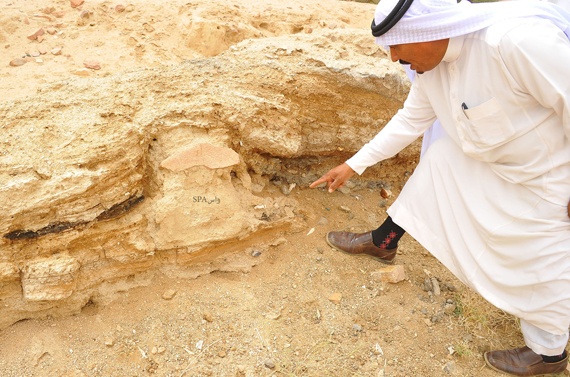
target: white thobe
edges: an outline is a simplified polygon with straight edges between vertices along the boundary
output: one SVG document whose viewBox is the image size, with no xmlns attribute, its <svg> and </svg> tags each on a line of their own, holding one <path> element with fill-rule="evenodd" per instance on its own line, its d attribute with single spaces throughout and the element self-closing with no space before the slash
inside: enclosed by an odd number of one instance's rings
<svg viewBox="0 0 570 377">
<path fill-rule="evenodd" d="M 369 166 L 393 156 L 421 135 L 438 117 L 448 136 L 437 141 L 423 157 L 398 198 L 388 211 L 394 221 L 407 231 L 459 278 L 496 306 L 549 333 L 567 337 L 570 320 L 570 221 L 565 210 L 570 197 L 570 75 L 566 74 L 570 60 L 570 43 L 562 31 L 546 20 L 512 19 L 466 35 L 452 38 L 442 62 L 434 69 L 416 77 L 404 106 L 374 139 L 367 144 L 346 163 L 360 175 Z"/>
</svg>

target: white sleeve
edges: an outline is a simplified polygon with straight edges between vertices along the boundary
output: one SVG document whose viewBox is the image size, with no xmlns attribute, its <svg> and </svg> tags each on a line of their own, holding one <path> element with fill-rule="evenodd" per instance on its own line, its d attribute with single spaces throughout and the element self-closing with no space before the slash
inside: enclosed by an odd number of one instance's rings
<svg viewBox="0 0 570 377">
<path fill-rule="evenodd" d="M 397 113 L 375 137 L 361 148 L 355 155 L 345 162 L 358 174 L 362 174 L 366 168 L 395 155 L 423 134 L 433 123 L 435 119 L 435 115 L 431 106 L 421 87 L 420 81 L 417 77 L 413 84 L 410 92 L 402 108 Z"/>
</svg>

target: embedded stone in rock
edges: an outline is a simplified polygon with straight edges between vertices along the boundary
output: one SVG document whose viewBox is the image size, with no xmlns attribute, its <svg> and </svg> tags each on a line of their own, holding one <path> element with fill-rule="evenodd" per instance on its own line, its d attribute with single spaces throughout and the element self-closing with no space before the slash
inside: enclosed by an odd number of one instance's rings
<svg viewBox="0 0 570 377">
<path fill-rule="evenodd" d="M 23 294 L 25 299 L 31 301 L 48 301 L 59 300 L 67 298 L 72 294 L 76 287 L 75 273 L 79 270 L 80 266 L 79 262 L 71 256 L 57 255 L 46 258 L 41 258 L 31 261 L 25 265 L 23 269 L 22 282 Z"/>
<path fill-rule="evenodd" d="M 8 262 L 0 262 L 0 282 L 7 280 L 11 280 L 18 279 L 19 277 L 19 271 L 17 267 L 13 264 Z"/>
<path fill-rule="evenodd" d="M 170 156 L 161 162 L 161 167 L 177 172 L 196 166 L 204 166 L 211 169 L 215 169 L 227 167 L 235 165 L 239 163 L 239 155 L 232 149 L 225 147 L 221 147 L 209 144 L 203 143 L 188 149 L 183 150 Z"/>
</svg>

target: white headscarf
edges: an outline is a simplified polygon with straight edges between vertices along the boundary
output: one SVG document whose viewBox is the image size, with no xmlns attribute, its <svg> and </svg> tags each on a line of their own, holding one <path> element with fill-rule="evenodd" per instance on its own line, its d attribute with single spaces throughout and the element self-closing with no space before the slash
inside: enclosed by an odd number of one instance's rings
<svg viewBox="0 0 570 377">
<path fill-rule="evenodd" d="M 455 0 L 414 0 L 411 6 L 400 20 L 385 34 L 376 38 L 376 43 L 383 46 L 440 40 L 470 33 L 483 29 L 497 22 L 511 18 L 537 17 L 549 19 L 570 38 L 570 13 L 553 4 L 536 0 L 522 1 L 508 1 L 481 3 L 472 4 L 468 1 L 464 0 L 459 3 Z M 377 26 L 381 23 L 394 8 L 398 0 L 381 0 L 376 8 L 374 19 Z"/>
</svg>

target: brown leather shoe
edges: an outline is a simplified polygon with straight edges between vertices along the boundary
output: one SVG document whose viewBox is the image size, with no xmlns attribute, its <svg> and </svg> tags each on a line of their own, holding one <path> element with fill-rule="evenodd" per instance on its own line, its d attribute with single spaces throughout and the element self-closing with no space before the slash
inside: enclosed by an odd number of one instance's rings
<svg viewBox="0 0 570 377">
<path fill-rule="evenodd" d="M 326 238 L 328 244 L 332 247 L 343 252 L 354 255 L 363 255 L 371 257 L 383 263 L 391 264 L 396 255 L 397 248 L 389 249 L 383 249 L 373 244 L 371 232 L 363 233 L 339 232 L 336 231 L 327 233 Z"/>
<path fill-rule="evenodd" d="M 542 376 L 561 373 L 565 371 L 568 364 L 568 356 L 564 359 L 555 363 L 547 363 L 543 361 L 542 356 L 536 353 L 526 346 L 525 347 L 509 350 L 495 351 L 485 352 L 484 357 L 486 362 L 489 367 L 494 370 L 516 376 L 521 376 L 525 377 L 534 376 Z"/>
</svg>

